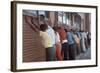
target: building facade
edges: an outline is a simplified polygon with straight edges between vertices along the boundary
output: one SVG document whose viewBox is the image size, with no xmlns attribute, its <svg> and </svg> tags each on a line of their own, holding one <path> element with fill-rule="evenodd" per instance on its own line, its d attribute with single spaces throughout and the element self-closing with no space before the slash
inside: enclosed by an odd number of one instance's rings
<svg viewBox="0 0 100 73">
<path fill-rule="evenodd" d="M 46 18 L 50 18 L 51 20 L 52 25 L 51 25 L 52 27 L 56 25 L 57 22 L 59 22 L 63 25 L 65 26 L 69 26 L 79 30 L 91 32 L 91 22 L 90 24 L 91 20 L 91 14 L 87 13 L 83 13 L 79 12 L 78 13 L 74 12 L 64 12 L 54 11 L 56 12 L 52 11 L 38 11 L 34 10 L 36 11 L 32 10 L 23 10 L 23 62 L 34 62 L 41 61 L 45 61 L 45 56 L 46 58 L 45 51 L 45 50 L 40 43 L 41 38 L 33 31 L 25 21 L 25 16 L 27 15 L 31 16 L 35 16 L 39 17 L 40 14 L 41 16 L 41 14 L 45 16 Z"/>
</svg>

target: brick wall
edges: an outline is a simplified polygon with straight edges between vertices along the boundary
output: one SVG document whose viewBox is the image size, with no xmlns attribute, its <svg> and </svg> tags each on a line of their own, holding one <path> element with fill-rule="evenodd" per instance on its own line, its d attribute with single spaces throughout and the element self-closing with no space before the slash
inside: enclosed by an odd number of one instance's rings
<svg viewBox="0 0 100 73">
<path fill-rule="evenodd" d="M 25 21 L 25 14 L 23 17 L 23 62 L 31 62 L 44 61 L 45 59 L 45 50 L 42 46 L 40 40 L 41 42 L 41 39 L 38 34 L 35 33 Z"/>
</svg>

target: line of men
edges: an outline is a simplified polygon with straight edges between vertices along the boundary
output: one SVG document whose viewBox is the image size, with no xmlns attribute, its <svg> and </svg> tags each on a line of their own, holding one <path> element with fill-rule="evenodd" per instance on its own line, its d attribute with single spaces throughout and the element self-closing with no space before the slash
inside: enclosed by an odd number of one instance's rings
<svg viewBox="0 0 100 73">
<path fill-rule="evenodd" d="M 42 40 L 42 43 L 41 43 L 44 47 L 46 51 L 46 61 L 52 61 L 59 60 L 57 61 L 68 60 L 74 60 L 76 59 L 76 55 L 78 55 L 82 52 L 85 52 L 88 47 L 89 47 L 91 38 L 90 34 L 89 32 L 87 36 L 87 33 L 82 31 L 81 32 L 74 30 L 69 27 L 65 28 L 60 24 L 56 23 L 56 26 L 52 27 L 52 24 L 50 19 L 46 19 L 44 15 L 40 15 L 39 18 L 35 17 L 26 16 L 25 20 L 26 22 L 33 30 L 34 31 L 41 36 Z"/>
</svg>

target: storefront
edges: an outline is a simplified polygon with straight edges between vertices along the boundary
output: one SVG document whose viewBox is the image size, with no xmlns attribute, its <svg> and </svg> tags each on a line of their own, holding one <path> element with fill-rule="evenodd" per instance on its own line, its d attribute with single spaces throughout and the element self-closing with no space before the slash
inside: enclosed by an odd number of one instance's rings
<svg viewBox="0 0 100 73">
<path fill-rule="evenodd" d="M 90 20 L 91 14 L 87 13 L 76 13 L 72 12 L 74 13 L 70 12 L 58 12 L 54 11 L 56 12 L 52 11 L 41 11 L 27 10 L 23 10 L 23 37 L 24 35 L 23 40 L 23 50 L 24 48 L 23 53 L 23 62 L 31 62 L 40 61 L 44 61 L 45 59 L 45 50 L 40 43 L 41 38 L 35 33 L 34 32 L 29 26 L 26 22 L 25 19 L 25 17 L 26 15 L 39 17 L 40 14 L 41 16 L 41 14 L 45 16 L 46 18 L 50 18 L 51 20 L 52 27 L 53 26 L 55 26 L 57 22 L 59 22 L 63 25 L 66 26 L 66 25 L 74 28 L 80 30 L 84 30 L 89 32 L 92 30 L 90 29 L 91 25 Z"/>
</svg>

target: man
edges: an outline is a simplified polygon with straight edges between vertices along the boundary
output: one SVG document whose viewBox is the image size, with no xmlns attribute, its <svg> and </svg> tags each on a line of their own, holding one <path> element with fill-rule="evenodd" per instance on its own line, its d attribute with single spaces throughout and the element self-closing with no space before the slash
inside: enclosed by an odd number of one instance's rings
<svg viewBox="0 0 100 73">
<path fill-rule="evenodd" d="M 52 46 L 53 50 L 52 48 L 51 52 L 55 59 L 56 52 L 55 43 L 56 45 L 55 37 L 56 39 L 55 34 L 55 32 L 51 26 L 52 25 L 49 18 L 48 20 L 47 18 L 46 23 L 48 26 L 48 27 L 46 31 L 49 35 L 51 39 L 52 43 Z"/>
<path fill-rule="evenodd" d="M 69 60 L 75 60 L 76 54 L 76 49 L 75 40 L 72 34 L 73 34 L 72 29 L 68 29 L 67 33 L 67 37 L 69 46 Z"/>
<path fill-rule="evenodd" d="M 39 34 L 39 36 L 43 39 L 41 41 L 43 42 L 41 43 L 46 50 L 46 61 L 54 61 L 55 53 L 54 42 L 56 41 L 52 41 L 52 39 L 50 35 L 51 34 L 48 34 L 46 30 L 48 29 L 47 23 L 46 25 L 45 23 L 40 25 L 40 29 L 38 28 L 35 22 L 37 20 L 33 20 L 29 17 L 30 18 L 26 18 L 27 25 L 28 23 L 29 25 L 33 30 L 34 31 L 38 34 Z M 33 22 L 34 23 L 31 22 L 32 20 Z M 27 20 L 28 19 L 30 20 Z M 50 31 L 51 31 L 51 30 L 50 29 Z M 52 36 L 53 36 L 53 35 L 52 34 Z"/>
<path fill-rule="evenodd" d="M 53 55 L 53 61 L 55 58 L 56 53 L 55 44 L 55 33 L 52 27 L 50 26 L 52 25 L 50 21 L 50 19 L 46 19 L 44 15 L 40 15 L 40 21 L 46 24 L 47 24 L 48 27 L 46 31 L 50 37 L 51 38 L 51 42 L 52 46 L 53 49 L 51 49 L 49 50 L 51 54 L 52 57 Z"/>
<path fill-rule="evenodd" d="M 80 39 L 80 44 L 79 42 L 80 48 L 79 46 L 80 52 L 81 54 L 82 50 L 82 41 L 81 30 L 80 31 L 76 31 L 78 32 L 76 33 L 79 39 Z"/>
<path fill-rule="evenodd" d="M 39 15 L 39 25 L 44 24 L 45 20 L 45 16 L 43 15 Z"/>
<path fill-rule="evenodd" d="M 61 46 L 62 46 L 61 53 L 64 60 L 68 60 L 68 42 L 66 36 L 67 36 L 63 26 L 59 26 L 62 24 L 57 24 L 59 25 L 57 31 L 58 32 L 60 36 Z"/>
</svg>

